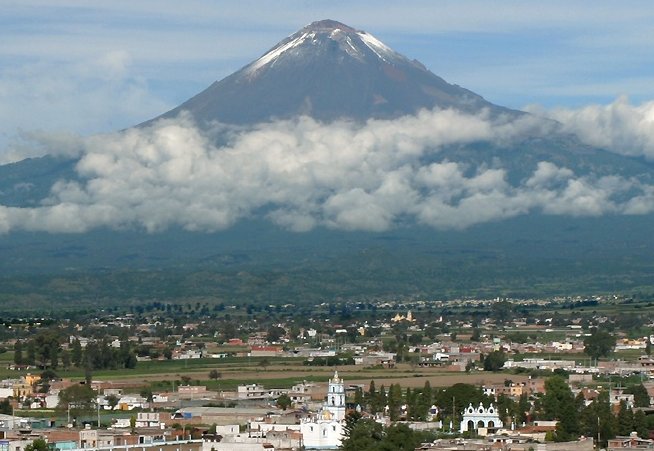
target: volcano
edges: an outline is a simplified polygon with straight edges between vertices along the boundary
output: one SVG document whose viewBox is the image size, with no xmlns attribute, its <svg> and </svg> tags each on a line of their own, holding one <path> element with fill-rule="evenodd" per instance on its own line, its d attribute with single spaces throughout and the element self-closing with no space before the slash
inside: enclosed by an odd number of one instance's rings
<svg viewBox="0 0 654 451">
<path fill-rule="evenodd" d="M 28 293 L 35 299 L 95 300 L 98 289 L 110 301 L 141 298 L 176 299 L 191 297 L 241 301 L 313 300 L 451 294 L 528 295 L 603 291 L 651 287 L 654 247 L 651 235 L 652 162 L 587 145 L 565 132 L 558 123 L 488 102 L 482 96 L 440 78 L 420 63 L 403 56 L 372 35 L 331 19 L 312 23 L 282 40 L 259 58 L 166 113 L 115 135 L 92 159 L 48 156 L 0 166 L 0 233 L 0 269 L 6 276 L 0 297 Z M 477 139 L 416 146 L 410 129 L 401 129 L 391 146 L 365 146 L 372 140 L 389 136 L 387 129 L 432 117 L 418 132 L 450 131 L 438 121 L 449 116 L 467 120 L 482 133 Z M 492 140 L 495 125 L 506 130 L 527 120 L 535 132 Z M 243 157 L 238 134 L 257 133 L 257 148 Z M 361 138 L 354 147 L 346 139 L 321 154 L 330 142 L 331 126 L 343 136 Z M 270 151 L 266 126 L 276 126 L 275 137 L 288 132 Z M 462 220 L 465 228 L 439 228 L 447 215 Z M 299 152 L 287 152 L 287 145 L 300 137 L 305 141 Z M 75 286 L 75 291 L 48 291 L 50 287 Z M 304 234 L 283 226 L 301 223 Z M 356 134 L 365 127 L 376 127 L 366 136 Z M 367 150 L 366 159 L 349 158 Z M 199 155 L 197 162 L 183 159 L 189 155 Z M 311 125 L 309 132 L 302 128 L 304 118 Z M 465 217 L 480 214 L 479 222 Z M 123 152 L 122 144 L 135 146 Z M 496 211 L 484 212 L 490 203 Z M 105 174 L 106 167 L 120 168 Z"/>
<path fill-rule="evenodd" d="M 492 104 L 473 92 L 449 83 L 431 72 L 419 62 L 401 55 L 367 32 L 357 30 L 334 20 L 324 20 L 310 24 L 280 42 L 259 58 L 223 80 L 218 81 L 194 97 L 156 119 L 174 117 L 183 111 L 189 112 L 199 124 L 218 122 L 233 124 L 249 124 L 304 115 L 323 121 L 342 119 L 366 120 L 372 118 L 391 118 L 414 114 L 421 109 L 452 108 L 471 114 L 486 108 L 495 113 L 520 113 Z"/>
</svg>

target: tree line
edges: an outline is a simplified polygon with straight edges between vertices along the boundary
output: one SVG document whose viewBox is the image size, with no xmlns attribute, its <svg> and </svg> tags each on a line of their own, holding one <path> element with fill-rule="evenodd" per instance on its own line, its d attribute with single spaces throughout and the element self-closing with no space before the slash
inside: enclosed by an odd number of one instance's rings
<svg viewBox="0 0 654 451">
<path fill-rule="evenodd" d="M 87 341 L 84 348 L 79 339 L 75 338 L 68 343 L 67 337 L 55 329 L 47 329 L 41 331 L 31 338 L 16 341 L 14 345 L 14 364 L 19 365 L 32 365 L 44 369 L 51 369 L 76 367 L 91 370 L 127 368 L 135 368 L 137 361 L 135 349 L 127 339 L 121 340 L 118 347 L 113 346 L 111 342 L 105 338 Z"/>
</svg>

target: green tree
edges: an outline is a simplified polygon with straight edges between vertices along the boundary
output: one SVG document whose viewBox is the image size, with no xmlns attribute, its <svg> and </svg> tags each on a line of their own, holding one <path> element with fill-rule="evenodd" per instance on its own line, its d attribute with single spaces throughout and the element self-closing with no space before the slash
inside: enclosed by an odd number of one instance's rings
<svg viewBox="0 0 654 451">
<path fill-rule="evenodd" d="M 516 421 L 519 425 L 527 423 L 529 413 L 531 409 L 531 405 L 529 401 L 529 397 L 527 393 L 523 393 L 520 397 L 518 401 L 518 405 L 516 409 Z"/>
<path fill-rule="evenodd" d="M 221 374 L 217 369 L 213 369 L 209 371 L 209 378 L 213 380 L 217 380 L 217 379 L 221 378 Z"/>
<path fill-rule="evenodd" d="M 75 367 L 82 367 L 82 361 L 83 353 L 80 341 L 76 337 L 71 344 L 71 361 Z"/>
<path fill-rule="evenodd" d="M 119 400 L 118 396 L 117 396 L 113 394 L 110 394 L 104 397 L 111 410 L 115 409 L 115 408 L 118 404 Z"/>
<path fill-rule="evenodd" d="M 353 411 L 349 411 L 346 415 L 344 419 L 343 434 L 343 438 L 344 440 L 348 439 L 351 435 L 356 425 L 362 417 L 361 413 L 355 410 Z"/>
<path fill-rule="evenodd" d="M 391 421 L 395 421 L 399 420 L 400 413 L 400 409 L 403 401 L 402 390 L 400 384 L 391 384 L 389 388 L 388 397 L 389 416 Z"/>
<path fill-rule="evenodd" d="M 559 421 L 557 425 L 556 441 L 569 441 L 577 439 L 579 436 L 579 427 L 577 413 L 574 402 L 574 399 L 571 395 L 573 403 L 569 399 L 561 405 L 561 409 Z"/>
<path fill-rule="evenodd" d="M 61 358 L 62 366 L 65 370 L 66 369 L 70 368 L 71 363 L 70 352 L 66 351 L 62 351 L 61 354 Z"/>
<path fill-rule="evenodd" d="M 11 404 L 8 398 L 1 400 L 0 402 L 0 414 L 8 415 L 12 415 L 13 413 L 13 409 Z"/>
<path fill-rule="evenodd" d="M 566 402 L 574 403 L 574 399 L 570 388 L 564 379 L 559 376 L 553 376 L 545 380 L 545 394 L 540 401 L 539 419 L 550 420 L 555 420 L 559 418 L 561 413 L 561 405 Z"/>
<path fill-rule="evenodd" d="M 61 349 L 60 342 L 60 332 L 55 329 L 47 329 L 38 333 L 33 340 L 35 348 L 35 355 L 42 367 L 46 367 L 57 368 L 58 364 L 59 353 Z"/>
<path fill-rule="evenodd" d="M 95 409 L 96 399 L 96 393 L 88 384 L 75 384 L 59 392 L 59 402 L 57 407 L 62 410 L 66 410 L 70 409 L 71 414 L 76 417 L 83 414 L 91 412 Z"/>
<path fill-rule="evenodd" d="M 584 351 L 590 358 L 597 359 L 608 356 L 614 349 L 616 341 L 615 337 L 605 330 L 592 327 L 590 336 L 586 337 L 584 340 Z"/>
<path fill-rule="evenodd" d="M 650 407 L 650 398 L 648 393 L 646 389 L 642 383 L 633 386 L 624 391 L 634 395 L 634 407 Z"/>
<path fill-rule="evenodd" d="M 558 420 L 556 433 L 555 437 L 557 441 L 565 441 L 575 439 L 579 433 L 579 427 L 575 401 L 574 397 L 566 381 L 561 376 L 554 376 L 546 379 L 545 384 L 546 393 L 543 397 L 541 402 L 543 419 L 552 420 Z"/>
<path fill-rule="evenodd" d="M 286 410 L 291 406 L 292 402 L 291 398 L 285 393 L 284 393 L 277 398 L 276 402 L 276 406 L 281 409 L 285 411 Z"/>
<path fill-rule="evenodd" d="M 607 391 L 602 391 L 596 399 L 589 405 L 583 408 L 579 415 L 580 433 L 588 437 L 592 437 L 597 438 L 599 434 L 601 446 L 606 446 L 607 440 L 615 437 L 617 426 L 617 422 L 615 417 L 611 412 L 611 408 L 609 402 L 609 395 Z"/>
<path fill-rule="evenodd" d="M 416 346 L 422 343 L 423 339 L 423 338 L 422 334 L 416 333 L 415 333 L 408 337 L 409 344 L 413 345 L 411 346 Z"/>
<path fill-rule="evenodd" d="M 375 414 L 379 411 L 380 407 L 378 403 L 378 393 L 376 392 L 375 381 L 371 380 L 368 390 L 364 396 L 365 403 L 370 413 Z"/>
<path fill-rule="evenodd" d="M 405 401 L 405 404 L 407 408 L 407 414 L 406 418 L 407 420 L 411 419 L 412 420 L 417 418 L 417 404 L 418 396 L 419 392 L 417 390 L 413 390 L 409 387 L 407 387 L 404 397 Z"/>
<path fill-rule="evenodd" d="M 365 403 L 363 390 L 362 388 L 357 386 L 355 389 L 354 400 L 355 405 L 359 406 L 364 407 Z"/>
<path fill-rule="evenodd" d="M 87 386 L 90 386 L 92 382 L 92 369 L 91 364 L 87 363 L 84 368 L 84 372 L 85 382 Z"/>
<path fill-rule="evenodd" d="M 22 341 L 18 340 L 17 340 L 14 345 L 14 363 L 17 365 L 22 365 L 23 363 L 23 346 Z"/>
<path fill-rule="evenodd" d="M 145 388 L 140 391 L 140 396 L 142 396 L 148 403 L 152 403 L 154 399 L 154 394 L 151 388 L 147 387 L 149 388 Z"/>
<path fill-rule="evenodd" d="M 36 361 L 36 350 L 35 345 L 33 340 L 29 340 L 27 343 L 27 357 L 25 361 L 23 362 L 29 365 L 34 365 Z"/>
<path fill-rule="evenodd" d="M 226 321 L 222 324 L 221 337 L 223 342 L 226 342 L 230 339 L 238 337 L 238 332 L 237 328 L 234 323 L 230 321 Z"/>
<path fill-rule="evenodd" d="M 491 317 L 495 318 L 500 324 L 502 324 L 509 319 L 513 317 L 513 305 L 509 302 L 504 300 L 499 302 L 493 303 L 491 307 Z"/>
<path fill-rule="evenodd" d="M 617 421 L 618 429 L 617 431 L 618 435 L 627 436 L 634 430 L 634 415 L 632 409 L 628 407 L 626 401 L 620 401 L 620 409 L 617 416 Z"/>
<path fill-rule="evenodd" d="M 505 424 L 511 424 L 516 415 L 517 407 L 517 403 L 508 396 L 501 394 L 497 398 L 497 404 L 496 402 L 497 410 L 498 414 L 504 423 Z"/>
<path fill-rule="evenodd" d="M 424 421 L 426 420 L 430 408 L 432 404 L 432 390 L 429 381 L 426 381 L 422 389 L 417 397 L 415 413 L 414 414 L 414 419 Z"/>
<path fill-rule="evenodd" d="M 649 438 L 649 430 L 646 417 L 642 410 L 637 410 L 634 414 L 634 429 L 637 433 L 639 437 L 644 438 Z"/>
<path fill-rule="evenodd" d="M 416 431 L 410 429 L 408 425 L 403 423 L 397 423 L 390 426 L 385 432 L 380 448 L 381 451 L 412 451 L 418 448 L 422 443 L 431 441 L 434 439 L 433 434 L 428 432 Z"/>
<path fill-rule="evenodd" d="M 506 354 L 502 351 L 494 351 L 489 353 L 484 360 L 484 371 L 491 371 L 496 372 L 502 369 L 504 364 L 506 361 Z"/>
<path fill-rule="evenodd" d="M 41 380 L 48 382 L 46 381 L 51 381 L 59 379 L 59 377 L 54 370 L 50 369 L 45 370 L 40 373 Z"/>
<path fill-rule="evenodd" d="M 49 449 L 47 442 L 42 438 L 37 438 L 31 443 L 25 446 L 25 451 L 48 451 Z"/>
<path fill-rule="evenodd" d="M 384 384 L 382 384 L 377 394 L 376 399 L 376 403 L 378 410 L 376 411 L 383 411 L 386 407 L 388 404 L 388 392 L 385 387 Z"/>
<path fill-rule="evenodd" d="M 286 333 L 286 331 L 281 327 L 273 325 L 274 326 L 270 326 L 267 332 L 267 341 L 270 342 L 278 342 Z"/>
<path fill-rule="evenodd" d="M 356 421 L 343 440 L 341 446 L 341 451 L 372 451 L 379 450 L 380 443 L 383 439 L 383 428 L 381 424 L 371 419 L 360 419 Z"/>
<path fill-rule="evenodd" d="M 136 354 L 132 351 L 130 351 L 126 356 L 124 362 L 124 367 L 128 369 L 132 369 L 136 367 L 138 360 Z"/>
</svg>

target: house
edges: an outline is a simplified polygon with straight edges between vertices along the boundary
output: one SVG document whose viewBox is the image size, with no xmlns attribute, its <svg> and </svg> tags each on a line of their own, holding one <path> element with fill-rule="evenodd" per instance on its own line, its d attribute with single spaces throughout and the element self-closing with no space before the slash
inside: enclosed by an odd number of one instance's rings
<svg viewBox="0 0 654 451">
<path fill-rule="evenodd" d="M 245 385 L 238 385 L 237 390 L 238 398 L 243 399 L 260 398 L 262 399 L 268 397 L 268 390 L 265 389 L 263 385 L 257 384 L 249 384 Z"/>
<path fill-rule="evenodd" d="M 608 440 L 607 451 L 623 450 L 624 449 L 654 450 L 654 440 L 639 438 L 636 432 L 632 432 L 628 437 L 624 436 L 618 436 L 613 439 Z"/>
<path fill-rule="evenodd" d="M 168 413 L 152 412 L 138 412 L 135 426 L 138 428 L 150 427 L 153 428 L 161 428 L 165 425 L 165 421 L 169 415 Z"/>
</svg>

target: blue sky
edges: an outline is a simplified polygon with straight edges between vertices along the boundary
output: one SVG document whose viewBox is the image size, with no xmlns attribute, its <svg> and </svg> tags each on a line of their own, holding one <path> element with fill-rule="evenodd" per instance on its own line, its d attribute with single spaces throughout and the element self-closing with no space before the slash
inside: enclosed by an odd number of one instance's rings
<svg viewBox="0 0 654 451">
<path fill-rule="evenodd" d="M 255 1 L 141 0 L 92 2 L 81 0 L 3 0 L 0 18 L 0 149 L 17 145 L 19 133 L 37 130 L 85 135 L 124 128 L 162 113 L 258 57 L 286 36 L 315 20 L 330 18 L 369 32 L 399 52 L 416 59 L 447 80 L 472 90 L 498 104 L 520 109 L 528 105 L 575 108 L 590 104 L 607 104 L 624 95 L 636 104 L 654 99 L 654 4 L 650 1 L 557 1 L 539 2 L 517 1 L 416 1 L 400 2 L 368 1 Z"/>
</svg>

